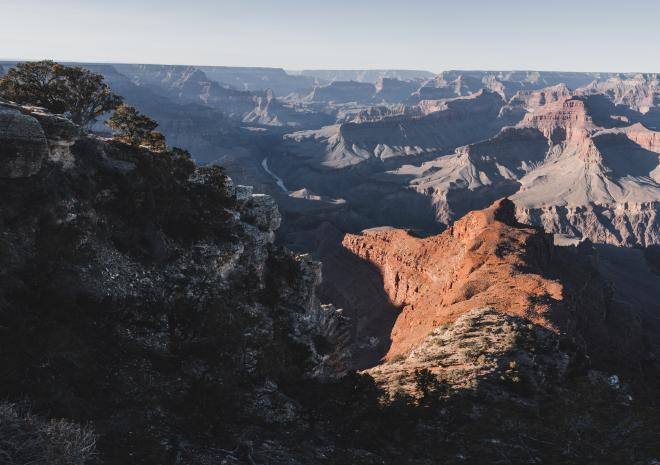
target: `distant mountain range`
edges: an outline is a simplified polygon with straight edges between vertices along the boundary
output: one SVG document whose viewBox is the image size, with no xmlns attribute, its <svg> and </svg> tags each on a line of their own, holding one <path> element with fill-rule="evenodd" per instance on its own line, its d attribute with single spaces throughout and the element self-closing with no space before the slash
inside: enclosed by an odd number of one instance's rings
<svg viewBox="0 0 660 465">
<path fill-rule="evenodd" d="M 392 225 L 436 232 L 474 208 L 483 208 L 501 196 L 512 196 L 518 206 L 520 218 L 570 238 L 624 245 L 660 244 L 660 225 L 655 215 L 660 196 L 659 132 L 660 128 L 660 82 L 657 74 L 514 71 L 446 71 L 436 75 L 425 71 L 389 70 L 309 70 L 290 72 L 276 68 L 257 68 L 123 64 L 82 64 L 104 75 L 111 87 L 133 105 L 155 118 L 172 144 L 190 149 L 199 162 L 221 161 L 235 178 L 282 193 L 262 166 L 263 158 L 288 188 L 310 194 L 297 198 L 287 198 L 283 205 L 295 212 L 319 204 L 319 222 L 332 210 L 340 209 L 340 227 Z M 332 199 L 329 204 L 309 199 Z M 14 63 L 0 63 L 4 70 Z"/>
</svg>

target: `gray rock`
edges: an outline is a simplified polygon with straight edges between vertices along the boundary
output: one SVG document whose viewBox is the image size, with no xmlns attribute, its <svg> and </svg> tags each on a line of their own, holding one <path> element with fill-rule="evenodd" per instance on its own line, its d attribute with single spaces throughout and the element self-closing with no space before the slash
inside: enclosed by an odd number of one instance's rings
<svg viewBox="0 0 660 465">
<path fill-rule="evenodd" d="M 51 114 L 41 110 L 37 110 L 29 113 L 39 121 L 46 136 L 50 150 L 49 159 L 54 162 L 59 162 L 66 168 L 71 168 L 75 161 L 70 149 L 77 139 L 80 134 L 80 128 L 66 117 L 58 115 Z"/>
<path fill-rule="evenodd" d="M 66 117 L 59 115 L 51 114 L 43 110 L 39 109 L 29 113 L 38 120 L 42 127 L 46 136 L 50 143 L 65 143 L 70 144 L 74 143 L 77 138 L 80 134 L 80 128 L 74 123 Z"/>
<path fill-rule="evenodd" d="M 43 162 L 49 155 L 49 146 L 46 136 L 42 127 L 34 117 L 26 115 L 11 106 L 0 104 L 0 177 L 9 178 L 22 178 L 32 176 L 40 170 Z"/>
<path fill-rule="evenodd" d="M 253 186 L 237 185 L 235 191 L 235 193 L 237 201 L 242 202 L 248 201 L 251 197 L 253 192 Z"/>
<path fill-rule="evenodd" d="M 243 208 L 243 216 L 245 220 L 264 231 L 273 231 L 279 228 L 281 221 L 281 217 L 276 203 L 271 196 L 263 194 L 252 194 Z M 239 188 L 244 186 L 238 186 L 237 191 L 237 198 L 238 196 Z"/>
</svg>

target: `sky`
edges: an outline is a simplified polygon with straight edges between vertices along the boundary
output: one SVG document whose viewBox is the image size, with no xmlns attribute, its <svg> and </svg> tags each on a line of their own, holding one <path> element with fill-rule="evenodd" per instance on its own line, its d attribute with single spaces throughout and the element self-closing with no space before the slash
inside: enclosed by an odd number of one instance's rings
<svg viewBox="0 0 660 465">
<path fill-rule="evenodd" d="M 282 67 L 286 69 L 421 69 L 437 72 L 450 69 L 523 69 L 569 71 L 660 72 L 660 0 L 499 0 L 385 0 L 377 1 L 353 0 L 113 0 L 0 0 L 0 59 L 50 59 L 64 61 Z"/>
</svg>

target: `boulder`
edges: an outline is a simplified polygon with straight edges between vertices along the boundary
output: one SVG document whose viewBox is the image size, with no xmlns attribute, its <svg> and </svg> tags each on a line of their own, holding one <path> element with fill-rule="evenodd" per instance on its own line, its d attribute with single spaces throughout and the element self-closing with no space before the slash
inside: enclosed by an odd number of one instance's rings
<svg viewBox="0 0 660 465">
<path fill-rule="evenodd" d="M 281 223 L 281 217 L 276 203 L 271 196 L 263 194 L 252 194 L 243 208 L 243 218 L 248 222 L 256 226 L 263 231 L 274 231 L 278 229 Z"/>
<path fill-rule="evenodd" d="M 49 144 L 43 129 L 36 118 L 24 114 L 10 106 L 0 105 L 0 177 L 7 178 L 22 178 L 32 176 L 40 170 L 43 162 L 49 155 Z"/>
<path fill-rule="evenodd" d="M 80 135 L 80 127 L 64 116 L 51 114 L 44 111 L 37 110 L 29 113 L 39 121 L 47 139 L 50 152 L 49 157 L 50 161 L 58 162 L 62 164 L 67 168 L 73 167 L 74 159 L 70 149 Z"/>
</svg>

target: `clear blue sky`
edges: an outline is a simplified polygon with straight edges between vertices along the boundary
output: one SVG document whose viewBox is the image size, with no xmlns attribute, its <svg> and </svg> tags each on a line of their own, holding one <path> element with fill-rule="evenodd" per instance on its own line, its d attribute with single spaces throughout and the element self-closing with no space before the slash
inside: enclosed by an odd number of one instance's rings
<svg viewBox="0 0 660 465">
<path fill-rule="evenodd" d="M 447 69 L 521 69 L 599 71 L 637 71 L 660 72 L 660 0 L 526 0 L 388 0 L 376 1 L 352 0 L 144 0 L 0 0 L 0 58 L 49 58 L 66 61 L 124 62 L 284 67 L 288 69 L 319 68 L 403 68 L 436 71 Z"/>
</svg>

